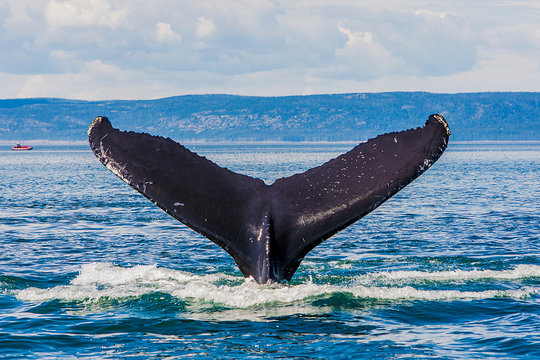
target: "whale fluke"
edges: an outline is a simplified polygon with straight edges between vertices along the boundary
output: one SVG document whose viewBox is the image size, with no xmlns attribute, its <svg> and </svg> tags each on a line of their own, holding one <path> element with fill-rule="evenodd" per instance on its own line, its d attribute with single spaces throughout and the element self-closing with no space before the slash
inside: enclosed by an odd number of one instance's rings
<svg viewBox="0 0 540 360">
<path fill-rule="evenodd" d="M 306 254 L 323 241 L 369 213 L 420 175 L 440 157 L 446 148 L 450 132 L 445 119 L 440 115 L 431 115 L 423 127 L 380 135 L 321 165 L 305 172 L 276 180 L 272 185 L 266 185 L 262 180 L 233 172 L 214 163 L 168 138 L 114 129 L 106 117 L 96 117 L 88 131 L 90 147 L 98 159 L 112 172 L 175 218 L 220 246 L 232 256 L 245 277 L 251 276 L 259 283 L 290 280 Z"/>
</svg>

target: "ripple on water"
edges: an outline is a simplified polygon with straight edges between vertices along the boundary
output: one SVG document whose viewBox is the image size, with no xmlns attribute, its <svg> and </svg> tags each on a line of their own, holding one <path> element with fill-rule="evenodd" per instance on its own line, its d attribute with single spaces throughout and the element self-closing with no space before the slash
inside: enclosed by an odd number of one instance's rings
<svg viewBox="0 0 540 360">
<path fill-rule="evenodd" d="M 540 146 L 453 145 L 428 172 L 369 215 L 315 248 L 304 260 L 291 283 L 263 286 L 243 278 L 231 258 L 221 249 L 169 217 L 106 170 L 84 146 L 78 150 L 50 148 L 21 156 L 7 152 L 0 153 L 0 346 L 4 356 L 15 358 L 117 358 L 121 357 L 328 358 L 529 358 L 540 357 L 538 336 L 539 306 L 540 203 L 532 200 L 539 197 Z M 203 146 L 195 149 L 221 165 L 262 178 L 267 182 L 315 166 L 347 150 L 351 146 L 317 146 L 303 147 L 250 146 L 230 147 Z M 17 173 L 25 173 L 30 181 L 12 181 Z"/>
</svg>

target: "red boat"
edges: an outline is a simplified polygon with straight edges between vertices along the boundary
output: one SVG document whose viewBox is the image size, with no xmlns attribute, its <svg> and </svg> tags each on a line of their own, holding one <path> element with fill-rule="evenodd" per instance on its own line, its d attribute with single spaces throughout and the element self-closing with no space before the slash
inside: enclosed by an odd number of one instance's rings
<svg viewBox="0 0 540 360">
<path fill-rule="evenodd" d="M 15 146 L 11 148 L 11 150 L 20 151 L 25 150 L 29 150 L 33 149 L 33 147 L 25 145 L 16 144 Z"/>
</svg>

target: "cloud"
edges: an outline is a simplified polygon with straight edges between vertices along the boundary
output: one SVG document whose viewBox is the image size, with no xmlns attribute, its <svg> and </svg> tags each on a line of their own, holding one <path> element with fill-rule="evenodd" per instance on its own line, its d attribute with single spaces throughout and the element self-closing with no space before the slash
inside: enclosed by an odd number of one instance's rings
<svg viewBox="0 0 540 360">
<path fill-rule="evenodd" d="M 423 9 L 419 9 L 412 12 L 416 15 L 418 15 L 442 19 L 443 19 L 447 18 L 445 17 L 452 14 L 453 13 L 447 12 L 434 11 Z"/>
<path fill-rule="evenodd" d="M 15 0 L 8 0 L 4 1 L 2 5 L 8 8 L 11 15 L 9 21 L 10 25 L 11 24 L 23 21 L 29 21 L 30 19 L 28 12 L 29 5 L 23 2 Z"/>
<path fill-rule="evenodd" d="M 167 23 L 162 22 L 158 22 L 156 26 L 156 36 L 159 42 L 164 42 L 179 41 L 181 40 L 181 36 L 173 31 L 171 25 Z"/>
<path fill-rule="evenodd" d="M 62 2 L 58 2 L 55 0 L 51 0 L 48 5 L 45 11 L 45 17 L 48 23 L 52 28 L 69 27 L 77 27 L 94 25 L 103 26 L 114 28 L 118 27 L 124 20 L 125 16 L 125 10 L 113 10 L 109 0 L 70 0 Z"/>
<path fill-rule="evenodd" d="M 342 78 L 357 78 L 365 80 L 379 77 L 381 73 L 389 72 L 393 72 L 399 63 L 393 59 L 392 54 L 379 43 L 375 42 L 372 33 L 368 31 L 362 32 L 354 32 L 339 24 L 337 27 L 340 33 L 346 35 L 347 41 L 343 47 L 336 49 L 335 54 L 337 65 L 333 67 L 334 72 L 330 76 Z"/>
<path fill-rule="evenodd" d="M 199 38 L 203 38 L 208 36 L 215 32 L 217 28 L 215 24 L 209 19 L 204 17 L 199 17 L 197 20 L 197 27 L 196 34 Z"/>
<path fill-rule="evenodd" d="M 353 0 L 315 0 L 296 2 L 281 0 L 221 1 L 155 0 L 151 2 L 122 0 L 52 0 L 48 1 L 4 0 L 0 5 L 0 51 L 8 56 L 0 57 L 1 82 L 0 97 L 11 97 L 17 94 L 66 97 L 97 96 L 151 98 L 182 93 L 219 92 L 270 95 L 311 92 L 333 92 L 377 90 L 417 90 L 442 89 L 440 81 L 449 82 L 444 86 L 462 91 L 478 90 L 483 86 L 488 90 L 523 89 L 538 89 L 539 78 L 540 34 L 537 24 L 540 8 L 532 2 L 433 2 L 425 0 L 402 2 L 391 0 L 363 3 Z M 465 77 L 479 81 L 483 78 L 482 85 L 464 81 Z M 519 72 L 516 67 L 516 59 L 523 65 Z M 500 69 L 502 75 L 495 77 L 495 69 Z"/>
<path fill-rule="evenodd" d="M 359 43 L 368 44 L 368 45 L 373 43 L 373 39 L 372 33 L 368 32 L 352 32 L 351 30 L 340 25 L 337 26 L 339 32 L 347 36 L 348 39 L 345 47 L 349 48 L 353 47 Z"/>
<path fill-rule="evenodd" d="M 448 14 L 441 16 L 434 16 L 416 10 L 412 12 L 385 12 L 384 28 L 378 27 L 377 32 L 384 47 L 389 50 L 394 58 L 404 64 L 399 72 L 423 76 L 440 76 L 458 73 L 472 69 L 477 64 L 479 47 L 485 42 L 479 35 L 483 30 L 482 24 L 469 18 L 465 15 L 460 16 Z"/>
</svg>

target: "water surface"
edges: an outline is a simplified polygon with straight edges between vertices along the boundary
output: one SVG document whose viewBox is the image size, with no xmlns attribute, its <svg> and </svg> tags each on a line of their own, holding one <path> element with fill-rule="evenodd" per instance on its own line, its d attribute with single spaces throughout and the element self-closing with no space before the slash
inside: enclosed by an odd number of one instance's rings
<svg viewBox="0 0 540 360">
<path fill-rule="evenodd" d="M 11 152 L 7 146 L 0 151 L 0 358 L 150 358 L 154 357 L 191 358 L 413 358 L 432 357 L 452 359 L 491 358 L 540 358 L 540 144 L 451 144 L 448 150 L 431 169 L 372 213 L 315 248 L 305 258 L 290 284 L 262 286 L 243 278 L 229 254 L 167 215 L 104 168 L 86 146 L 43 146 L 29 152 Z M 255 145 L 191 146 L 191 149 L 232 170 L 261 178 L 267 183 L 320 164 L 348 150 L 351 145 Z"/>
</svg>

